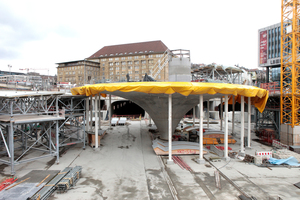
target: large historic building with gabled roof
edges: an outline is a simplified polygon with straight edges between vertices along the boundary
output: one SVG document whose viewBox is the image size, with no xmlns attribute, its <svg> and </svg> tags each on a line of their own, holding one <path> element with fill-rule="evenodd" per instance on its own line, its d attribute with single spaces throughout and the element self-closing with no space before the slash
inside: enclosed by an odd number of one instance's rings
<svg viewBox="0 0 300 200">
<path fill-rule="evenodd" d="M 132 81 L 138 81 L 142 80 L 146 73 L 151 75 L 156 74 L 155 79 L 158 81 L 168 81 L 168 63 L 163 61 L 167 59 L 168 48 L 162 41 L 158 40 L 156 41 L 152 41 L 136 43 L 124 44 L 105 46 L 86 59 L 74 62 L 75 61 L 70 62 L 56 63 L 60 66 L 57 67 L 58 73 L 58 82 L 70 82 L 73 84 L 81 85 L 99 82 L 116 82 L 127 81 L 128 77 Z M 71 71 L 65 68 L 69 66 L 72 67 Z M 70 73 L 71 72 L 72 77 L 69 77 Z M 93 64 L 98 63 L 99 65 Z"/>
</svg>

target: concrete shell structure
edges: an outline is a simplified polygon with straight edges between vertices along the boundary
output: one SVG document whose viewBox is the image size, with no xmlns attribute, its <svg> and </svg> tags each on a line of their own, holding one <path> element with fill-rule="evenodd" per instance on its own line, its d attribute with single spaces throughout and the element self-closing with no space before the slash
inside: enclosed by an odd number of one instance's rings
<svg viewBox="0 0 300 200">
<path fill-rule="evenodd" d="M 74 88 L 70 91 L 75 95 L 79 94 L 89 96 L 101 93 L 102 95 L 109 94 L 119 96 L 125 98 L 134 102 L 144 109 L 152 118 L 161 134 L 161 139 L 168 139 L 168 99 L 172 94 L 172 131 L 173 133 L 177 125 L 186 112 L 195 106 L 199 103 L 199 95 L 203 95 L 203 100 L 205 101 L 214 98 L 218 98 L 227 95 L 236 95 L 238 100 L 242 96 L 251 98 L 251 104 L 258 108 L 259 111 L 263 111 L 268 98 L 268 92 L 263 89 L 251 86 L 217 83 L 205 83 L 183 82 L 133 82 L 127 83 L 118 83 L 98 84 Z"/>
</svg>

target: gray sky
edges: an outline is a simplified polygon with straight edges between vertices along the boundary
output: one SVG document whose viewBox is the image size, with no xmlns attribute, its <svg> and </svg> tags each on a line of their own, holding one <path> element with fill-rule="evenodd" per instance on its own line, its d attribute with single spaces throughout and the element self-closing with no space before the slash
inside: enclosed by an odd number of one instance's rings
<svg viewBox="0 0 300 200">
<path fill-rule="evenodd" d="M 208 64 L 213 62 L 228 66 L 238 64 L 247 68 L 258 68 L 258 29 L 281 22 L 281 0 L 187 0 L 183 1 L 171 0 L 153 0 L 149 1 L 137 0 L 87 0 L 83 1 L 55 0 L 50 1 L 30 0 L 0 0 L 0 70 L 9 71 L 8 64 L 12 66 L 12 71 L 18 71 L 25 68 L 48 69 L 50 74 L 56 74 L 56 63 L 85 59 L 103 47 L 109 45 L 122 44 L 156 40 L 162 40 L 169 49 L 187 49 L 191 51 L 191 62 Z M 34 70 L 39 73 L 48 74 L 48 70 Z"/>
</svg>

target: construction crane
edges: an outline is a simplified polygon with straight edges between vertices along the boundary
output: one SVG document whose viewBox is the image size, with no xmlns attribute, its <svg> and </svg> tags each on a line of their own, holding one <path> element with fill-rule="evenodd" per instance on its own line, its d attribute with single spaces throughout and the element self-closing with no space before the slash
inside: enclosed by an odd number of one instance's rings
<svg viewBox="0 0 300 200">
<path fill-rule="evenodd" d="M 33 70 L 35 72 L 37 70 L 47 70 L 48 72 L 48 76 L 49 74 L 49 69 L 47 68 L 23 68 L 18 70 L 26 70 L 28 74 L 29 70 Z"/>
<path fill-rule="evenodd" d="M 300 125 L 300 114 L 299 110 L 300 102 L 300 43 L 300 27 L 299 23 L 300 5 L 300 0 L 282 0 L 281 21 L 281 101 L 280 105 L 281 113 L 281 123 L 289 125 L 292 127 Z"/>
</svg>

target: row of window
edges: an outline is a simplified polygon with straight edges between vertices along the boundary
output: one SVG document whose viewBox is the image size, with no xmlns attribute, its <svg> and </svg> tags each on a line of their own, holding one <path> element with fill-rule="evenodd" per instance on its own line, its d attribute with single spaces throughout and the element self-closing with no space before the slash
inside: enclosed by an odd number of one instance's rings
<svg viewBox="0 0 300 200">
<path fill-rule="evenodd" d="M 75 70 L 84 69 L 84 66 L 72 66 L 74 67 L 70 67 L 58 68 L 58 71 L 64 71 Z M 86 69 L 89 70 L 95 71 L 99 70 L 99 67 L 94 67 L 86 66 Z"/>
<path fill-rule="evenodd" d="M 132 60 L 132 58 L 136 59 L 140 59 L 140 58 L 142 59 L 148 57 L 148 58 L 152 58 L 154 57 L 159 58 L 163 56 L 163 54 L 159 54 L 153 55 L 152 54 L 147 56 L 146 55 L 136 56 L 121 57 L 111 58 L 107 58 L 109 59 L 105 58 L 101 59 L 101 62 L 104 62 L 108 60 L 109 61 L 113 61 L 113 60 L 117 61 L 121 59 L 122 60 L 127 60 L 125 59 L 130 60 Z"/>
<path fill-rule="evenodd" d="M 125 62 L 127 61 L 123 61 L 122 60 L 121 65 L 127 65 L 125 64 L 129 65 L 133 65 L 131 64 L 135 63 L 133 64 L 137 65 L 141 62 L 141 64 L 147 64 L 147 61 L 145 60 L 141 60 L 141 61 L 137 61 L 131 62 L 133 61 L 129 61 Z M 120 65 L 120 62 L 109 62 L 109 64 L 108 62 L 109 66 L 118 65 L 116 66 Z M 148 60 L 149 65 L 150 64 L 152 64 L 155 62 L 152 60 Z M 103 63 L 103 66 L 105 66 L 105 63 Z"/>
</svg>

